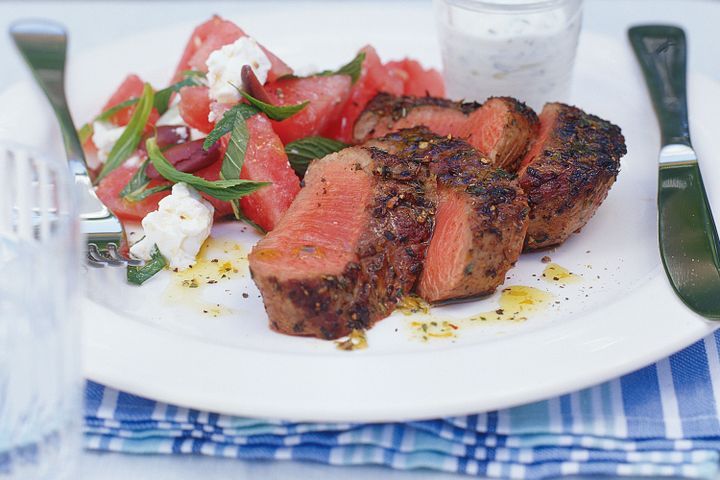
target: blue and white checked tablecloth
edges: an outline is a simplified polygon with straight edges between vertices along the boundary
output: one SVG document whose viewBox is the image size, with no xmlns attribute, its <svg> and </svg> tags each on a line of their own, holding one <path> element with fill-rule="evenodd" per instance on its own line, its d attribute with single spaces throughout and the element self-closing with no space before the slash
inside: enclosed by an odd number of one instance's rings
<svg viewBox="0 0 720 480">
<path fill-rule="evenodd" d="M 717 473 L 720 454 L 720 334 L 716 333 L 667 359 L 615 380 L 571 394 L 519 407 L 476 415 L 402 423 L 374 424 L 335 424 L 301 423 L 233 417 L 167 405 L 121 392 L 90 382 L 86 390 L 86 446 L 90 449 L 137 453 L 197 454 L 248 459 L 287 459 L 313 461 L 336 465 L 379 464 L 398 469 L 424 468 L 492 477 L 537 479 L 565 474 L 597 474 L 698 477 L 709 478 Z"/>
</svg>

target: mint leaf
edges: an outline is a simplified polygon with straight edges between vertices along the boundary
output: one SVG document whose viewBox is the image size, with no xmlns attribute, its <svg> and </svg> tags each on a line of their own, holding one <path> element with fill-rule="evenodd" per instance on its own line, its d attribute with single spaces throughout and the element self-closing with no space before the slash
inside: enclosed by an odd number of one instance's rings
<svg viewBox="0 0 720 480">
<path fill-rule="evenodd" d="M 169 101 L 172 93 L 178 92 L 183 86 L 201 86 L 206 84 L 206 73 L 192 70 L 187 70 L 182 73 L 186 78 L 180 81 L 156 92 L 153 106 L 156 108 L 161 115 L 166 112 L 169 107 Z M 121 110 L 138 103 L 139 98 L 131 98 L 116 105 L 104 111 L 95 117 L 92 121 L 85 124 L 78 131 L 80 139 L 83 144 L 92 136 L 93 132 L 92 123 L 96 121 L 105 121 Z"/>
<path fill-rule="evenodd" d="M 106 121 L 111 117 L 121 110 L 122 110 L 137 103 L 139 99 L 137 98 L 133 98 L 122 102 L 104 111 L 94 118 L 92 122 L 84 124 L 79 130 L 78 132 L 81 143 L 83 144 L 93 135 L 94 131 L 92 123 L 96 121 Z"/>
<path fill-rule="evenodd" d="M 146 149 L 150 160 L 161 176 L 174 183 L 178 183 L 183 182 L 206 194 L 223 201 L 229 201 L 237 199 L 250 194 L 269 184 L 268 182 L 257 182 L 248 180 L 236 179 L 223 179 L 215 181 L 210 181 L 189 173 L 182 172 L 178 170 L 165 158 L 157 145 L 155 138 L 149 138 L 146 143 Z"/>
<path fill-rule="evenodd" d="M 230 139 L 223 160 L 220 173 L 220 178 L 225 179 L 233 179 L 240 178 L 240 174 L 244 161 L 250 135 L 247 127 L 246 120 L 241 114 L 237 114 L 235 120 L 231 133 Z M 249 220 L 244 214 L 237 200 L 233 200 L 231 204 L 235 218 L 239 220 Z"/>
<path fill-rule="evenodd" d="M 202 146 L 206 151 L 223 136 L 230 133 L 230 140 L 221 166 L 220 177 L 225 180 L 239 179 L 249 140 L 249 133 L 246 123 L 247 119 L 260 112 L 255 106 L 242 103 L 234 106 L 224 114 L 221 120 L 216 123 L 215 128 L 208 134 Z M 231 204 L 235 218 L 239 220 L 244 221 L 261 230 L 261 228 L 249 220 L 243 213 L 237 200 L 232 200 Z"/>
<path fill-rule="evenodd" d="M 95 118 L 95 121 L 105 121 L 120 111 L 133 105 L 139 102 L 139 98 L 131 98 L 111 107 L 100 114 Z"/>
<path fill-rule="evenodd" d="M 362 65 L 366 56 L 365 52 L 359 52 L 353 60 L 336 70 L 327 70 L 308 75 L 304 77 L 291 74 L 284 75 L 278 78 L 278 80 L 282 80 L 304 78 L 309 78 L 317 76 L 347 75 L 351 77 L 352 84 L 356 83 L 362 72 Z"/>
<path fill-rule="evenodd" d="M 137 106 L 126 127 L 122 134 L 111 150 L 105 163 L 97 179 L 99 181 L 112 171 L 121 165 L 137 148 L 153 107 L 154 96 L 154 92 L 150 84 L 145 83 L 142 94 L 138 101 Z"/>
<path fill-rule="evenodd" d="M 158 111 L 161 116 L 164 113 L 168 110 L 170 99 L 173 93 L 179 92 L 181 88 L 188 86 L 200 86 L 205 85 L 204 77 L 201 77 L 197 75 L 191 75 L 182 80 L 156 92 L 154 102 L 154 106 Z"/>
<path fill-rule="evenodd" d="M 219 140 L 223 136 L 233 130 L 236 120 L 240 119 L 244 122 L 245 120 L 258 113 L 260 111 L 251 105 L 243 104 L 237 104 L 225 113 L 220 121 L 218 121 L 212 131 L 207 136 L 203 143 L 203 147 L 206 151 Z"/>
<path fill-rule="evenodd" d="M 280 106 L 272 105 L 255 98 L 249 94 L 235 87 L 242 96 L 251 104 L 263 113 L 273 120 L 280 121 L 284 120 L 294 115 L 305 108 L 309 104 L 309 100 L 295 105 Z"/>
<path fill-rule="evenodd" d="M 245 156 L 250 135 L 247 126 L 245 119 L 238 115 L 234 123 L 231 133 L 230 140 L 227 147 L 220 172 L 221 176 L 227 179 L 239 178 L 242 167 L 244 163 Z"/>
<path fill-rule="evenodd" d="M 171 189 L 173 185 L 160 185 L 152 188 L 148 188 L 151 180 L 146 174 L 148 160 L 146 160 L 135 173 L 127 184 L 120 193 L 120 197 L 129 202 L 136 202 L 141 201 L 153 194 Z"/>
<path fill-rule="evenodd" d="M 338 70 L 334 71 L 327 70 L 316 74 L 316 76 L 348 75 L 351 77 L 352 84 L 354 84 L 360 77 L 362 70 L 362 65 L 365 59 L 365 52 L 359 52 L 353 60 L 339 68 Z"/>
<path fill-rule="evenodd" d="M 315 159 L 321 158 L 331 153 L 339 151 L 349 146 L 342 142 L 323 137 L 315 136 L 311 137 L 306 137 L 289 143 L 284 147 L 291 166 L 302 179 L 310 163 Z"/>
<path fill-rule="evenodd" d="M 131 178 L 127 185 L 123 189 L 120 193 L 120 197 L 125 198 L 133 192 L 137 191 L 145 187 L 150 181 L 149 177 L 147 177 L 146 172 L 148 162 L 146 159 Z"/>
<path fill-rule="evenodd" d="M 151 259 L 142 266 L 127 266 L 127 279 L 129 283 L 140 285 L 166 267 L 167 262 L 160 252 L 156 245 L 154 245 L 151 254 Z"/>
<path fill-rule="evenodd" d="M 150 188 L 147 188 L 147 185 L 136 191 L 131 192 L 124 197 L 127 201 L 133 202 L 137 202 L 141 201 L 150 196 L 160 192 L 167 191 L 172 189 L 172 185 L 166 184 L 168 185 L 161 185 Z"/>
<path fill-rule="evenodd" d="M 82 125 L 78 132 L 79 139 L 81 144 L 84 145 L 87 141 L 94 133 L 94 129 L 91 122 L 86 124 Z"/>
<path fill-rule="evenodd" d="M 184 70 L 181 74 L 185 77 L 194 77 L 199 79 L 206 80 L 208 75 L 204 72 L 196 70 Z"/>
</svg>

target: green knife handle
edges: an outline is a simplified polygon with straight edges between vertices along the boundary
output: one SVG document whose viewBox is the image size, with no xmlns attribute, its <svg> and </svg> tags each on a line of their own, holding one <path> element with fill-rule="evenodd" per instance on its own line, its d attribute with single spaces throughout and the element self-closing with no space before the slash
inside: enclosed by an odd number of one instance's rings
<svg viewBox="0 0 720 480">
<path fill-rule="evenodd" d="M 662 25 L 645 25 L 630 28 L 628 33 L 630 41 L 641 65 L 660 125 L 663 145 L 678 144 L 691 145 L 688 124 L 686 89 L 686 41 L 684 31 L 678 27 Z"/>
</svg>

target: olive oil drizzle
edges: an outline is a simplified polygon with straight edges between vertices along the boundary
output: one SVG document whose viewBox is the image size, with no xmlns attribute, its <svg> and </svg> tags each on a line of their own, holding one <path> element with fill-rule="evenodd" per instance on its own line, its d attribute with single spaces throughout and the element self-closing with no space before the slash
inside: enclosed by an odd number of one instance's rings
<svg viewBox="0 0 720 480">
<path fill-rule="evenodd" d="M 426 342 L 432 339 L 450 339 L 455 338 L 461 329 L 474 326 L 526 321 L 530 314 L 541 311 L 550 305 L 554 296 L 546 291 L 527 286 L 516 285 L 504 288 L 501 292 L 497 309 L 472 315 L 464 318 L 442 318 L 433 314 L 430 305 L 417 297 L 406 297 L 400 304 L 398 308 L 403 314 L 414 317 L 409 321 L 409 326 L 412 336 L 422 341 Z"/>
<path fill-rule="evenodd" d="M 566 268 L 556 263 L 549 263 L 545 268 L 542 274 L 543 279 L 547 281 L 563 285 L 572 284 L 582 281 L 582 277 L 573 273 Z"/>
</svg>

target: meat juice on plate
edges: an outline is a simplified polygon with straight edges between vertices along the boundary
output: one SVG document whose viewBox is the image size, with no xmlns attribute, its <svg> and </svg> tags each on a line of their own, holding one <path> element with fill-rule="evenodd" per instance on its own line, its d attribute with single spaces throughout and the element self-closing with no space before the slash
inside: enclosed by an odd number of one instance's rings
<svg viewBox="0 0 720 480">
<path fill-rule="evenodd" d="M 435 0 L 437 22 L 442 54 L 444 75 L 448 94 L 451 98 L 482 101 L 491 96 L 511 96 L 521 99 L 534 109 L 540 109 L 545 102 L 568 100 L 572 70 L 581 23 L 582 0 Z"/>
</svg>

